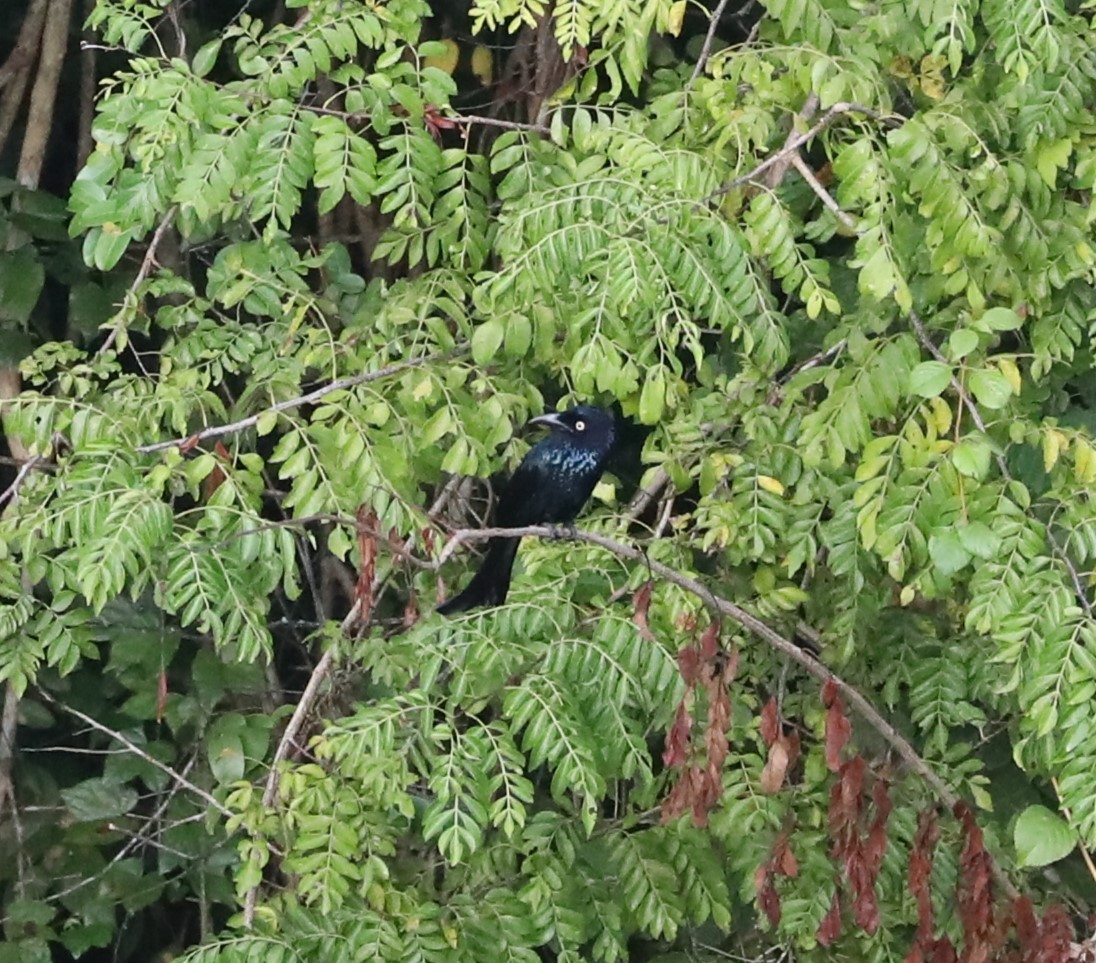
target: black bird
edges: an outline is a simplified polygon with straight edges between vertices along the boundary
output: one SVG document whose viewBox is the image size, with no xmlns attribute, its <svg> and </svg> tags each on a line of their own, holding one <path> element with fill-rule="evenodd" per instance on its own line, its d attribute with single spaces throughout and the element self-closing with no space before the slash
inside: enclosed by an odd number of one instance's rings
<svg viewBox="0 0 1096 963">
<path fill-rule="evenodd" d="M 610 413 L 592 406 L 581 405 L 560 413 L 547 414 L 531 419 L 530 423 L 550 426 L 551 433 L 528 452 L 501 493 L 495 515 L 496 526 L 509 528 L 546 524 L 563 524 L 572 522 L 584 506 L 601 475 L 616 438 L 614 418 Z M 481 567 L 463 591 L 438 607 L 437 611 L 448 615 L 481 606 L 501 605 L 505 600 L 510 582 L 512 568 L 520 540 L 516 537 L 494 537 L 489 540 L 485 557 Z"/>
</svg>

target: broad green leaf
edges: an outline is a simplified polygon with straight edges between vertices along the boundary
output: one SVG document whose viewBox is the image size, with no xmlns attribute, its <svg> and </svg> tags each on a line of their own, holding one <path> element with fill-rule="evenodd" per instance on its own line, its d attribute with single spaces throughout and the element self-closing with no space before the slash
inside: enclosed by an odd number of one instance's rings
<svg viewBox="0 0 1096 963">
<path fill-rule="evenodd" d="M 949 386 L 953 371 L 946 365 L 937 361 L 927 361 L 919 364 L 910 372 L 909 387 L 911 392 L 925 398 L 937 397 Z"/>
<path fill-rule="evenodd" d="M 1011 398 L 1013 393 L 1012 386 L 1009 381 L 1000 371 L 991 368 L 971 370 L 969 377 L 969 387 L 977 402 L 986 408 L 997 409 L 1005 406 Z"/>
<path fill-rule="evenodd" d="M 1063 858 L 1073 851 L 1077 843 L 1076 834 L 1066 821 L 1056 813 L 1041 805 L 1033 805 L 1026 808 L 1017 818 L 1014 828 L 1014 842 L 1019 866 L 1027 868 L 1036 868 L 1048 865 Z"/>
<path fill-rule="evenodd" d="M 60 795 L 75 819 L 82 822 L 91 822 L 117 818 L 129 812 L 138 802 L 138 793 L 128 785 L 102 778 L 94 777 L 62 790 Z"/>
</svg>

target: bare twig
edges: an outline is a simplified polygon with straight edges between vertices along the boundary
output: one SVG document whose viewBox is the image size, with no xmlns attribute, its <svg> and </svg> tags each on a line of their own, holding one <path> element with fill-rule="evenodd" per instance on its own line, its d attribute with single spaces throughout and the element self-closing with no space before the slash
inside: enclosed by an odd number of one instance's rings
<svg viewBox="0 0 1096 963">
<path fill-rule="evenodd" d="M 688 82 L 687 87 L 691 87 L 703 71 L 707 63 L 720 21 L 729 0 L 721 0 L 711 15 L 708 29 L 699 57 Z"/>
<path fill-rule="evenodd" d="M 101 356 L 111 349 L 123 327 L 123 314 L 130 301 L 135 295 L 138 287 L 148 276 L 155 262 L 156 251 L 177 209 L 173 204 L 164 214 L 150 241 L 137 274 L 125 293 L 122 303 L 116 315 L 117 319 L 107 338 L 97 351 L 97 355 Z"/>
<path fill-rule="evenodd" d="M 858 226 L 856 220 L 850 215 L 842 210 L 834 198 L 821 183 L 811 168 L 797 151 L 792 154 L 791 163 L 824 204 L 846 228 L 854 232 L 858 232 Z"/>
<path fill-rule="evenodd" d="M 596 533 L 582 530 L 567 530 L 567 538 L 599 546 L 621 559 L 640 562 L 654 574 L 696 596 L 714 613 L 732 620 L 755 635 L 776 651 L 799 665 L 811 676 L 823 683 L 832 683 L 853 708 L 891 747 L 906 764 L 931 787 L 941 801 L 950 809 L 961 800 L 918 753 L 909 741 L 890 724 L 860 692 L 803 649 L 771 628 L 764 622 L 736 604 L 714 593 L 700 582 L 650 557 L 640 549 Z M 560 532 L 550 526 L 531 526 L 511 529 L 495 528 L 455 531 L 439 555 L 439 564 L 450 556 L 457 546 L 465 542 L 500 536 L 557 538 Z M 1009 898 L 1018 898 L 1019 892 L 995 860 L 993 866 L 994 877 Z"/>
<path fill-rule="evenodd" d="M 633 521 L 643 514 L 649 506 L 658 496 L 669 480 L 669 475 L 665 468 L 660 466 L 655 471 L 647 485 L 638 489 L 633 496 L 625 513 L 625 517 Z"/>
<path fill-rule="evenodd" d="M 48 7 L 48 0 L 34 0 L 25 12 L 20 30 L 14 46 L 8 58 L 0 69 L 0 90 L 4 94 L 0 99 L 0 153 L 4 150 L 10 133 L 21 106 L 33 63 L 39 52 L 41 34 Z"/>
<path fill-rule="evenodd" d="M 463 125 L 474 125 L 494 127 L 507 130 L 513 130 L 536 133 L 546 135 L 550 133 L 550 126 L 543 124 L 514 122 L 488 116 L 458 113 L 452 119 Z"/>
<path fill-rule="evenodd" d="M 811 121 L 817 113 L 820 106 L 820 98 L 818 94 L 811 90 L 796 116 L 796 122 L 792 124 L 785 141 L 784 147 L 778 152 L 779 160 L 766 172 L 763 183 L 772 190 L 782 182 L 795 158 L 799 157 L 799 147 L 790 146 L 797 138 L 797 128 Z"/>
<path fill-rule="evenodd" d="M 1046 527 L 1047 538 L 1052 550 L 1066 570 L 1071 580 L 1075 596 L 1088 617 L 1092 618 L 1094 614 L 1093 605 L 1085 589 L 1082 577 L 1049 525 Z M 986 423 L 975 401 L 956 377 L 952 375 L 950 380 L 951 386 L 970 415 L 979 431 L 987 433 Z M 922 320 L 916 312 L 912 311 L 909 314 L 910 321 L 918 340 L 935 359 L 951 368 L 951 364 L 929 336 Z M 1003 454 L 996 452 L 994 457 L 1002 478 L 1011 483 L 1013 478 L 1008 468 L 1007 462 Z"/>
<path fill-rule="evenodd" d="M 135 450 L 141 453 L 150 453 L 185 444 L 193 445 L 210 438 L 232 434 L 255 426 L 261 418 L 268 414 L 281 412 L 312 403 L 335 391 L 383 379 L 398 373 L 438 361 L 448 360 L 462 355 L 467 349 L 462 346 L 451 351 L 423 356 L 392 364 L 371 372 L 366 372 L 333 381 L 303 395 L 281 401 L 256 414 L 229 424 L 208 427 L 192 435 L 140 446 Z"/>
<path fill-rule="evenodd" d="M 116 740 L 141 759 L 165 773 L 175 782 L 196 795 L 224 816 L 232 819 L 236 815 L 211 794 L 192 782 L 179 772 L 154 757 L 122 734 L 106 726 L 90 716 L 56 699 L 42 688 L 37 691 L 44 700 L 80 720 L 94 729 Z"/>
<path fill-rule="evenodd" d="M 36 455 L 23 462 L 23 463 L 12 483 L 2 492 L 0 492 L 0 506 L 17 495 L 19 489 L 24 482 L 26 478 L 39 464 L 45 460 L 43 455 Z"/>
</svg>

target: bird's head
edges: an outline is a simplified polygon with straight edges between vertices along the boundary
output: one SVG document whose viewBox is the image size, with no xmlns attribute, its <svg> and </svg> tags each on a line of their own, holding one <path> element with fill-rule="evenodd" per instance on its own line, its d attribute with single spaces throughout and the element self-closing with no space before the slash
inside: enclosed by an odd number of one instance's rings
<svg viewBox="0 0 1096 963">
<path fill-rule="evenodd" d="M 563 412 L 541 415 L 530 420 L 530 424 L 544 425 L 550 428 L 553 435 L 567 439 L 570 443 L 607 452 L 612 446 L 615 440 L 615 422 L 612 414 L 602 409 L 588 405 L 579 405 Z"/>
</svg>

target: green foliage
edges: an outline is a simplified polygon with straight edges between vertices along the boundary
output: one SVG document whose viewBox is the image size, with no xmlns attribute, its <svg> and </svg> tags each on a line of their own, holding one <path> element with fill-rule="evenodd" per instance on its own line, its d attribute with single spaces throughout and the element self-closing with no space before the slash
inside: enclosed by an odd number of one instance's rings
<svg viewBox="0 0 1096 963">
<path fill-rule="evenodd" d="M 1039 867 L 1096 842 L 1096 634 L 1091 573 L 1096 559 L 1096 426 L 1091 341 L 1096 335 L 1096 126 L 1091 14 L 1060 4 L 925 0 L 857 9 L 836 0 L 771 0 L 750 43 L 721 49 L 691 78 L 709 23 L 676 3 L 476 0 L 471 25 L 515 40 L 550 16 L 563 87 L 546 91 L 538 121 L 482 139 L 458 115 L 458 82 L 435 65 L 422 0 L 293 2 L 282 23 L 245 10 L 172 56 L 162 48 L 167 4 L 98 0 L 89 25 L 127 54 L 97 101 L 93 151 L 70 191 L 68 233 L 119 294 L 112 310 L 87 310 L 114 338 L 101 352 L 51 340 L 22 360 L 23 391 L 5 406 L 4 432 L 47 463 L 26 473 L 0 519 L 0 676 L 20 698 L 19 747 L 62 742 L 111 755 L 62 764 L 28 751 L 15 771 L 28 856 L 3 870 L 6 931 L 26 960 L 62 943 L 73 955 L 121 938 L 108 904 L 138 915 L 154 900 L 197 902 L 219 922 L 246 905 L 255 927 L 234 918 L 185 954 L 190 963 L 255 959 L 516 960 L 715 959 L 781 943 L 803 960 L 830 958 L 818 935 L 834 894 L 824 716 L 816 683 L 730 621 L 720 638 L 741 652 L 711 810 L 663 823 L 658 808 L 692 765 L 703 771 L 722 733 L 703 726 L 715 697 L 686 684 L 688 648 L 710 623 L 701 598 L 658 579 L 642 611 L 634 600 L 649 573 L 591 544 L 525 540 L 507 605 L 446 620 L 429 611 L 473 562 L 435 569 L 445 525 L 475 524 L 480 478 L 512 465 L 525 447 L 517 426 L 557 401 L 611 404 L 644 432 L 637 459 L 600 488 L 582 527 L 627 541 L 791 637 L 808 625 L 826 664 L 878 706 L 951 788 L 980 805 L 989 845 L 1006 867 Z M 914 773 L 890 771 L 870 727 L 855 718 L 854 746 L 888 777 L 894 805 L 878 882 L 880 931 L 840 937 L 849 958 L 904 958 L 917 917 L 906 868 L 929 789 Z M 0 186 L 0 325 L 31 332 L 61 220 L 57 209 L 4 181 Z M 775 694 L 804 751 L 775 792 L 767 783 L 761 708 Z M 758 907 L 758 873 L 784 832 L 797 867 L 778 877 L 779 922 Z M 313 668 L 313 643 L 334 651 L 293 742 L 278 751 L 283 724 Z M 933 896 L 946 907 L 960 875 L 958 831 L 948 824 L 934 860 Z M 180 252 L 127 275 L 125 260 L 162 225 L 178 234 Z M 783 148 L 790 130 L 814 132 L 802 152 L 818 183 L 761 163 Z M 632 477 L 666 480 L 649 514 L 624 518 Z M 686 767 L 662 756 L 680 704 L 690 710 Z M 105 730 L 72 732 L 65 707 L 89 715 L 139 749 L 123 751 Z M 350 593 L 371 612 L 359 636 L 337 630 Z M 1092 903 L 1091 884 L 1067 878 L 1068 897 Z M 940 911 L 938 925 L 957 939 L 962 921 Z"/>
</svg>

